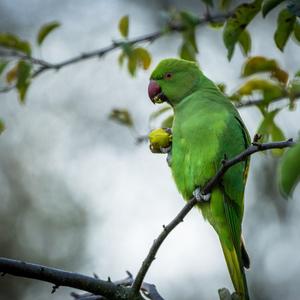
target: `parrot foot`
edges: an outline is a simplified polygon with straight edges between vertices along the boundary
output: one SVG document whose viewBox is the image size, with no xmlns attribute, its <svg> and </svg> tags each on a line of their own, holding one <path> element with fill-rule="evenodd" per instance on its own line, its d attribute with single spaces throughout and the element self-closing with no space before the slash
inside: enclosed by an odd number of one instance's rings
<svg viewBox="0 0 300 300">
<path fill-rule="evenodd" d="M 194 190 L 193 195 L 195 197 L 198 202 L 208 202 L 210 200 L 211 196 L 211 194 L 210 193 L 206 194 L 203 194 L 201 191 L 200 187 L 199 187 Z"/>
<path fill-rule="evenodd" d="M 170 153 L 172 146 L 171 148 L 171 144 L 169 147 L 163 148 L 165 147 L 160 147 L 160 149 L 161 153 L 165 154 Z"/>
<path fill-rule="evenodd" d="M 166 161 L 167 161 L 168 166 L 171 167 L 172 156 L 171 152 L 168 152 Z"/>
</svg>

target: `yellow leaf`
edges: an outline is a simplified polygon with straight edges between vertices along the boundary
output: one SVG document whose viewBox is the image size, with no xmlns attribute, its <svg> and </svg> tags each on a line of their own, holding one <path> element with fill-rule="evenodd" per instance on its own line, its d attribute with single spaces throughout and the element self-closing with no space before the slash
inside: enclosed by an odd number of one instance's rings
<svg viewBox="0 0 300 300">
<path fill-rule="evenodd" d="M 134 53 L 136 56 L 139 64 L 142 65 L 143 69 L 148 69 L 151 63 L 151 56 L 149 52 L 144 48 L 140 47 L 134 49 Z"/>
<path fill-rule="evenodd" d="M 6 77 L 6 81 L 9 85 L 10 84 L 17 79 L 17 75 L 18 65 L 15 65 L 12 69 L 7 72 Z"/>
<path fill-rule="evenodd" d="M 286 93 L 284 89 L 281 85 L 274 83 L 268 80 L 256 79 L 251 79 L 245 83 L 238 89 L 237 94 L 243 96 L 247 95 L 246 96 L 250 95 L 255 91 L 260 91 L 262 94 L 265 102 L 269 102 L 277 98 L 282 96 Z"/>
<path fill-rule="evenodd" d="M 129 25 L 129 17 L 130 16 L 126 15 L 124 16 L 120 19 L 118 27 L 119 27 L 119 30 L 122 36 L 126 38 L 128 37 Z"/>
</svg>

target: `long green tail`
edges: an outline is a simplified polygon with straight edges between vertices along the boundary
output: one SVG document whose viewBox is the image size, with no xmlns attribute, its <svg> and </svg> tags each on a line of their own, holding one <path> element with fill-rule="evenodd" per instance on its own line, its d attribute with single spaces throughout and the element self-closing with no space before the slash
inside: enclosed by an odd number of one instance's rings
<svg viewBox="0 0 300 300">
<path fill-rule="evenodd" d="M 230 275 L 232 281 L 236 292 L 238 293 L 241 299 L 242 300 L 247 300 L 251 299 L 249 297 L 247 285 L 242 259 L 239 259 L 239 258 L 235 249 L 232 245 L 232 249 L 229 249 L 222 240 L 220 240 L 223 251 L 227 265 Z"/>
</svg>

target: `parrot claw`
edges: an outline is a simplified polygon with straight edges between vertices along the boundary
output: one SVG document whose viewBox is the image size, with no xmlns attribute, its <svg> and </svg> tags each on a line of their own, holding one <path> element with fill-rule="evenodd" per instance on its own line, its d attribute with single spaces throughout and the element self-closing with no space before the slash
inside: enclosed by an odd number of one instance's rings
<svg viewBox="0 0 300 300">
<path fill-rule="evenodd" d="M 199 187 L 194 190 L 193 195 L 199 203 L 200 202 L 208 202 L 210 200 L 211 196 L 211 194 L 210 193 L 206 194 L 202 194 L 200 187 Z"/>
<path fill-rule="evenodd" d="M 169 147 L 163 148 L 165 147 L 160 147 L 160 149 L 161 153 L 168 154 L 166 153 L 170 153 L 172 146 L 171 148 L 171 144 Z"/>
<path fill-rule="evenodd" d="M 171 152 L 168 152 L 167 157 L 166 161 L 167 159 L 167 162 L 168 166 L 171 167 L 172 156 Z"/>
</svg>

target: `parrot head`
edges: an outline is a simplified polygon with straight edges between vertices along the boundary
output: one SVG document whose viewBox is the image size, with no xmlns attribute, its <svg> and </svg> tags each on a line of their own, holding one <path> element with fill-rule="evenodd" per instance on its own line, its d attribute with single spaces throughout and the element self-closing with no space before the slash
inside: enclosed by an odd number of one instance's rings
<svg viewBox="0 0 300 300">
<path fill-rule="evenodd" d="M 150 81 L 148 88 L 148 93 L 149 97 L 153 103 L 160 103 L 167 102 L 173 106 L 177 104 L 184 98 L 195 91 L 199 86 L 201 79 L 202 74 L 198 67 L 196 63 L 190 61 L 179 59 L 171 58 L 162 60 L 151 74 Z"/>
</svg>

